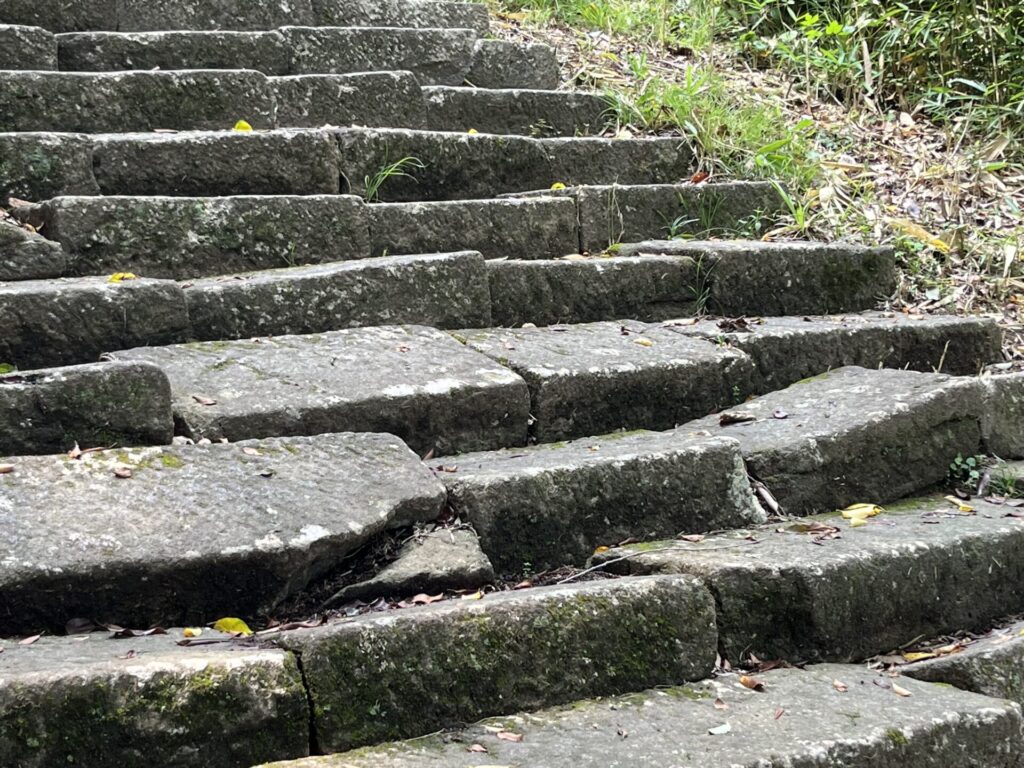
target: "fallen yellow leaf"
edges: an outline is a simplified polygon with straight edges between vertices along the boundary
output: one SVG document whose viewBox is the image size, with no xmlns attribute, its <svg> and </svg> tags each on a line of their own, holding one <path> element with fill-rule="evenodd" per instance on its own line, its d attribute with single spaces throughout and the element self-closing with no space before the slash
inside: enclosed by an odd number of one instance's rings
<svg viewBox="0 0 1024 768">
<path fill-rule="evenodd" d="M 238 618 L 231 617 L 228 617 L 217 620 L 213 625 L 213 629 L 226 633 L 247 636 L 251 636 L 253 632 L 244 621 Z"/>
<path fill-rule="evenodd" d="M 841 511 L 842 517 L 849 520 L 861 519 L 861 520 L 878 515 L 885 510 L 879 505 L 868 503 L 857 503 L 849 506 Z"/>
<path fill-rule="evenodd" d="M 913 694 L 908 690 L 894 683 L 893 682 L 892 688 L 893 692 L 902 697 L 909 697 Z"/>
<path fill-rule="evenodd" d="M 960 499 L 952 495 L 948 495 L 943 498 L 958 508 L 958 511 L 964 513 L 971 513 L 975 512 L 975 508 L 966 503 Z"/>
<path fill-rule="evenodd" d="M 913 662 L 931 658 L 935 658 L 939 655 L 933 652 L 904 652 L 902 655 L 905 660 L 909 662 Z"/>
<path fill-rule="evenodd" d="M 561 190 L 566 189 L 566 185 L 561 182 L 556 182 L 551 185 L 550 190 Z"/>
<path fill-rule="evenodd" d="M 184 637 L 189 638 L 193 638 L 201 636 L 203 632 L 202 628 L 194 627 L 184 628 L 183 633 Z"/>
<path fill-rule="evenodd" d="M 610 548 L 607 546 L 599 546 L 594 549 L 594 554 L 601 554 L 601 553 L 609 551 Z"/>
<path fill-rule="evenodd" d="M 906 219 L 898 218 L 888 218 L 887 223 L 894 229 L 930 246 L 943 253 L 949 253 L 950 249 L 950 245 L 943 240 L 933 235 L 919 225 Z"/>
<path fill-rule="evenodd" d="M 473 128 L 471 128 L 466 132 L 470 135 L 474 135 L 479 134 L 477 130 Z"/>
<path fill-rule="evenodd" d="M 234 130 L 240 132 L 252 132 L 253 130 L 252 126 L 248 122 L 244 120 L 240 120 L 234 125 Z"/>
<path fill-rule="evenodd" d="M 856 528 L 868 525 L 868 520 L 864 517 L 855 517 L 850 519 L 850 528 Z"/>
<path fill-rule="evenodd" d="M 111 275 L 108 279 L 108 283 L 120 283 L 125 281 L 137 279 L 135 274 L 128 272 L 121 272 Z"/>
<path fill-rule="evenodd" d="M 646 347 L 653 347 L 653 342 L 648 339 L 636 339 L 635 342 L 639 345 Z"/>
</svg>

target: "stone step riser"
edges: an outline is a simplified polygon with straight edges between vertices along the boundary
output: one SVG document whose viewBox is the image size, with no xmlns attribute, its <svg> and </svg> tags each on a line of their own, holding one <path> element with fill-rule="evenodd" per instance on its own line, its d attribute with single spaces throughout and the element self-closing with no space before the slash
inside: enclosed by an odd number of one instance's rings
<svg viewBox="0 0 1024 768">
<path fill-rule="evenodd" d="M 52 34 L 37 27 L 18 25 L 9 25 L 0 23 L 0 70 L 35 70 L 44 71 L 57 69 L 57 51 L 56 42 Z"/>
</svg>

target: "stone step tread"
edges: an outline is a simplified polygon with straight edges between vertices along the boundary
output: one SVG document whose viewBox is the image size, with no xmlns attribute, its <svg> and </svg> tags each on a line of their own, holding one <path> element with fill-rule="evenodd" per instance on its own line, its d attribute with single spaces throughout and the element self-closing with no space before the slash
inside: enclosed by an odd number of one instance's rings
<svg viewBox="0 0 1024 768">
<path fill-rule="evenodd" d="M 86 454 L 77 460 L 66 455 L 5 458 L 14 469 L 2 477 L 5 515 L 12 523 L 3 528 L 4 551 L 14 555 L 0 562 L 0 624 L 8 634 L 61 629 L 68 620 L 80 616 L 132 626 L 203 621 L 226 615 L 253 615 L 270 609 L 385 529 L 436 519 L 442 510 L 445 489 L 399 439 L 387 434 L 320 434 L 316 435 L 227 444 L 120 449 Z"/>
<path fill-rule="evenodd" d="M 928 637 L 964 629 L 978 629 L 1003 616 L 1024 610 L 1019 584 L 1024 574 L 1024 519 L 1006 515 L 1014 510 L 978 499 L 968 502 L 974 511 L 966 514 L 940 495 L 902 501 L 855 528 L 837 512 L 740 532 L 709 536 L 701 541 L 650 542 L 596 554 L 595 562 L 630 556 L 608 566 L 619 573 L 687 573 L 701 577 L 716 596 L 722 647 L 727 658 L 735 662 L 749 652 L 766 659 L 853 661 L 889 651 Z M 877 496 L 863 495 L 858 501 L 870 503 L 882 500 Z"/>
<path fill-rule="evenodd" d="M 449 733 L 342 754 L 273 764 L 273 768 L 412 768 L 420 766 L 462 767 L 498 765 L 598 768 L 611 765 L 731 768 L 770 765 L 841 765 L 853 768 L 874 768 L 882 764 L 919 768 L 934 765 L 1010 766 L 1022 746 L 1020 710 L 1008 702 L 909 679 L 892 680 L 882 673 L 855 666 L 830 664 L 798 669 L 778 669 L 757 675 L 764 689 L 756 692 L 743 686 L 735 673 L 710 681 L 627 696 L 578 702 L 571 706 L 493 719 Z M 910 695 L 896 695 L 894 683 Z M 836 689 L 835 680 L 846 686 L 842 693 Z M 715 708 L 720 699 L 729 709 Z"/>
</svg>

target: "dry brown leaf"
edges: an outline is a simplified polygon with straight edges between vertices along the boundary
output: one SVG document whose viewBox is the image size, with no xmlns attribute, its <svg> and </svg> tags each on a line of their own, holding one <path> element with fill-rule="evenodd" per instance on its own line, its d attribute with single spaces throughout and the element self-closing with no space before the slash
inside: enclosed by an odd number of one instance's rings
<svg viewBox="0 0 1024 768">
<path fill-rule="evenodd" d="M 0 474 L 7 474 L 11 473 L 15 470 L 15 466 L 12 464 L 8 464 L 0 464 Z"/>
<path fill-rule="evenodd" d="M 113 471 L 114 476 L 121 479 L 128 479 L 133 476 L 133 472 L 131 468 L 127 467 L 119 466 L 121 467 L 116 467 Z"/>
<path fill-rule="evenodd" d="M 476 743 L 471 745 L 467 748 L 467 751 L 473 753 L 486 753 L 488 752 L 487 748 L 480 744 Z"/>
<path fill-rule="evenodd" d="M 744 675 L 739 678 L 739 682 L 746 688 L 759 692 L 764 692 L 765 686 L 763 682 L 753 677 Z"/>
<path fill-rule="evenodd" d="M 835 690 L 839 692 L 844 693 L 848 691 L 848 685 L 842 682 L 837 679 L 832 680 L 832 686 Z"/>
<path fill-rule="evenodd" d="M 515 743 L 522 742 L 524 737 L 523 734 L 507 731 L 501 731 L 496 734 L 498 739 Z"/>
<path fill-rule="evenodd" d="M 211 398 L 201 395 L 196 395 L 192 395 L 192 399 L 201 405 L 208 406 L 216 405 L 217 403 L 216 399 Z"/>
<path fill-rule="evenodd" d="M 902 697 L 909 697 L 913 694 L 908 690 L 894 683 L 893 683 L 891 687 L 893 692 Z"/>
<path fill-rule="evenodd" d="M 720 698 L 716 698 L 713 704 L 714 708 L 718 710 L 726 710 L 730 707 L 725 701 Z"/>
<path fill-rule="evenodd" d="M 433 596 L 422 593 L 413 597 L 411 601 L 413 604 L 420 605 L 426 605 L 445 600 L 444 599 L 444 594 L 442 593 Z"/>
<path fill-rule="evenodd" d="M 19 645 L 30 645 L 34 643 L 40 639 L 41 635 L 37 634 L 23 639 L 19 641 Z"/>
</svg>

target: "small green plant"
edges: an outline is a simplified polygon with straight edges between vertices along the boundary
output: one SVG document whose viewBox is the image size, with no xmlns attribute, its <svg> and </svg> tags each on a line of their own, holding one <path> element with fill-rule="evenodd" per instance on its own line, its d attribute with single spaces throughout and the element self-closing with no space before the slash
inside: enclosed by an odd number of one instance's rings
<svg viewBox="0 0 1024 768">
<path fill-rule="evenodd" d="M 698 317 L 706 315 L 711 293 L 711 274 L 717 262 L 712 262 L 710 266 L 705 264 L 705 260 L 703 256 L 699 256 L 695 261 L 694 282 L 693 290 L 695 298 L 694 307 L 695 313 Z"/>
<path fill-rule="evenodd" d="M 381 186 L 391 178 L 416 178 L 406 169 L 423 169 L 427 166 L 416 157 L 406 156 L 392 163 L 386 163 L 375 174 L 364 176 L 364 197 L 367 202 L 378 202 Z"/>
<path fill-rule="evenodd" d="M 15 365 L 7 363 L 0 363 L 0 375 L 8 374 L 14 372 L 18 369 Z"/>
<path fill-rule="evenodd" d="M 977 489 L 988 459 L 982 455 L 978 455 L 965 457 L 960 453 L 949 466 L 948 481 L 957 489 L 972 493 Z"/>
<path fill-rule="evenodd" d="M 992 494 L 1008 498 L 1024 498 L 1024 477 L 1018 475 L 1009 469 L 1005 464 L 1001 463 L 993 473 L 991 478 L 989 489 Z"/>
</svg>

